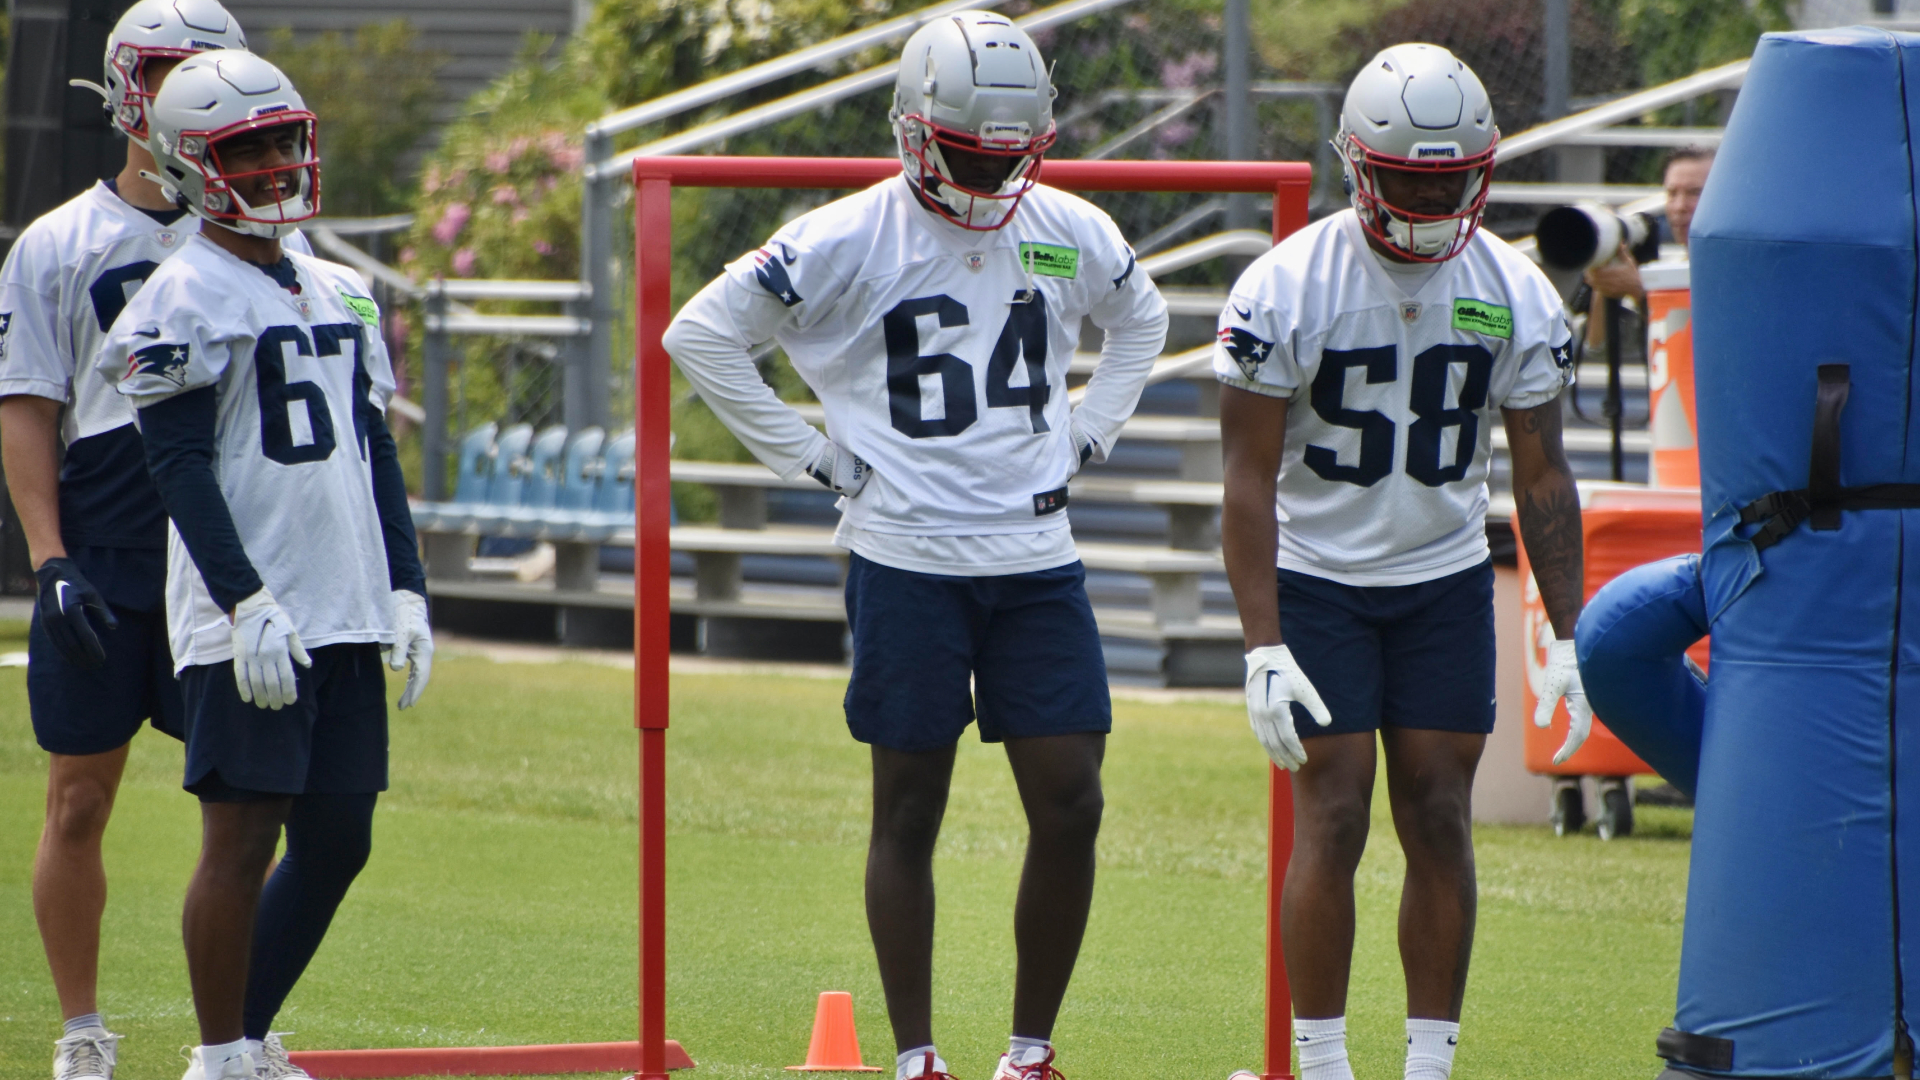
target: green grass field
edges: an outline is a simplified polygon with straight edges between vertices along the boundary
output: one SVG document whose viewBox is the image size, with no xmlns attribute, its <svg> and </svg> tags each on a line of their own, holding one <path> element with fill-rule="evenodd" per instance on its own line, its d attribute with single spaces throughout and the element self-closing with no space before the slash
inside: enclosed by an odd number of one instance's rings
<svg viewBox="0 0 1920 1080">
<path fill-rule="evenodd" d="M 592 1041 L 633 1038 L 635 1001 L 635 735 L 630 726 L 631 673 L 582 663 L 509 664 L 445 655 L 423 705 L 393 719 L 393 789 L 380 804 L 374 856 L 279 1023 L 294 1048 Z M 775 1077 L 803 1059 L 817 992 L 851 990 L 868 1063 L 886 1064 L 893 1056 L 860 905 L 867 779 L 864 751 L 843 730 L 838 681 L 732 673 L 676 677 L 670 767 L 670 1030 L 700 1064 L 696 1078 Z M 1083 958 L 1055 1037 L 1072 1080 L 1117 1080 L 1151 1074 L 1214 1080 L 1258 1061 L 1264 877 L 1264 760 L 1233 705 L 1119 703 L 1110 751 L 1101 880 Z M 1687 816 L 1655 811 L 1634 840 L 1556 839 L 1544 827 L 1479 830 L 1480 924 L 1456 1076 L 1463 1080 L 1653 1076 L 1652 1038 L 1671 1018 L 1685 884 Z M 180 897 L 198 845 L 196 804 L 178 790 L 179 744 L 143 733 L 106 844 L 112 890 L 105 934 L 101 1005 L 123 1042 L 121 1080 L 172 1080 L 182 1067 L 177 1048 L 196 1041 L 177 931 Z M 964 741 L 937 871 L 940 899 L 935 1022 L 943 1053 L 965 1080 L 985 1080 L 1005 1040 L 1012 975 L 1010 912 L 1024 834 L 1011 781 L 998 750 Z M 44 1076 L 59 1018 L 30 910 L 29 873 L 40 821 L 45 765 L 28 728 L 23 669 L 0 669 L 0 1078 Z M 1354 1064 L 1362 1080 L 1401 1075 L 1403 999 L 1393 935 L 1401 861 L 1382 807 L 1376 807 L 1374 843 L 1359 874 L 1361 932 L 1349 1015 Z M 16 624 L 0 627 L 0 653 L 24 647 Z"/>
</svg>

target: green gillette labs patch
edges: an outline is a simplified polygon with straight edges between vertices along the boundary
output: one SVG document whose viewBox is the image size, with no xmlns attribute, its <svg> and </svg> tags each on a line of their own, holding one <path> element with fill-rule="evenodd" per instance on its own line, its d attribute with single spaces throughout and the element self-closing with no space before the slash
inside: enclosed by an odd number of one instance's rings
<svg viewBox="0 0 1920 1080">
<path fill-rule="evenodd" d="M 338 293 L 341 299 L 363 322 L 369 326 L 377 327 L 379 323 L 379 311 L 375 302 L 369 298 L 352 295 L 343 291 Z"/>
<path fill-rule="evenodd" d="M 1471 298 L 1457 298 L 1453 304 L 1452 327 L 1489 336 L 1511 339 L 1513 331 L 1513 316 L 1510 308 Z"/>
<path fill-rule="evenodd" d="M 1019 246 L 1019 257 L 1022 266 L 1031 270 L 1034 274 L 1072 279 L 1076 277 L 1079 255 L 1077 248 L 1042 243 L 1022 242 Z"/>
</svg>

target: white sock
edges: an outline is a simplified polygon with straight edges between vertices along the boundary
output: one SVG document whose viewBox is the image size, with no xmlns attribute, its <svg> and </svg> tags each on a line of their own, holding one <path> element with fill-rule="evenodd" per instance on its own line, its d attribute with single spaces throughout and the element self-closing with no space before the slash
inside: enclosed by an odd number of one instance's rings
<svg viewBox="0 0 1920 1080">
<path fill-rule="evenodd" d="M 72 1035 L 90 1028 L 105 1030 L 103 1017 L 97 1012 L 74 1017 L 65 1021 L 63 1037 Z"/>
<path fill-rule="evenodd" d="M 1300 1065 L 1300 1080 L 1354 1080 L 1346 1045 L 1346 1026 L 1344 1016 L 1324 1019 L 1294 1019 L 1294 1046 L 1298 1053 Z"/>
<path fill-rule="evenodd" d="M 257 1066 L 262 1059 L 263 1040 L 247 1038 L 243 1040 L 246 1050 Z"/>
<path fill-rule="evenodd" d="M 947 1064 L 937 1056 L 934 1045 L 927 1045 L 902 1052 L 896 1056 L 896 1080 L 906 1080 L 924 1075 L 926 1071 L 926 1059 L 929 1054 L 934 1054 L 933 1070 L 944 1073 L 948 1071 Z"/>
<path fill-rule="evenodd" d="M 200 1057 L 204 1074 L 210 1080 L 222 1077 L 226 1073 L 225 1066 L 229 1060 L 241 1057 L 247 1053 L 247 1042 L 244 1038 L 226 1044 L 214 1045 L 204 1045 L 200 1047 Z"/>
<path fill-rule="evenodd" d="M 1460 1029 L 1459 1023 L 1438 1020 L 1409 1018 L 1405 1023 L 1408 1035 L 1405 1080 L 1449 1080 Z"/>
<path fill-rule="evenodd" d="M 1010 1064 L 1016 1067 L 1034 1063 L 1044 1059 L 1052 1048 L 1050 1040 L 1011 1036 L 1007 1053 Z"/>
</svg>

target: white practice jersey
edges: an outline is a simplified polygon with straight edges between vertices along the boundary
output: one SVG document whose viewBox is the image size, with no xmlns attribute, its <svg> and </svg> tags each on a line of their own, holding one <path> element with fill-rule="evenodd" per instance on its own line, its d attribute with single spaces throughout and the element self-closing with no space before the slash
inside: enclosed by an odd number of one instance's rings
<svg viewBox="0 0 1920 1080">
<path fill-rule="evenodd" d="M 1409 294 L 1369 248 L 1356 215 L 1349 209 L 1299 231 L 1250 265 L 1233 288 L 1221 316 L 1213 368 L 1220 382 L 1290 401 L 1277 495 L 1279 567 L 1359 586 L 1401 585 L 1430 580 L 1474 566 L 1489 556 L 1484 524 L 1492 431 L 1503 408 L 1528 409 L 1554 400 L 1572 380 L 1571 334 L 1559 296 L 1539 268 L 1483 228 L 1460 255 L 1439 265 Z"/>
<path fill-rule="evenodd" d="M 1040 185 L 1027 193 L 1008 227 L 989 233 L 954 227 L 920 206 L 905 178 L 895 177 L 804 215 L 779 230 L 764 247 L 738 260 L 681 311 L 666 344 L 722 418 L 730 418 L 699 345 L 722 342 L 732 351 L 775 339 L 823 404 L 827 436 L 873 466 L 873 477 L 857 497 L 843 500 L 842 542 L 867 557 L 907 569 L 959 574 L 1002 573 L 1070 562 L 1074 557 L 1066 513 L 1066 483 L 1080 465 L 1069 420 L 1091 435 L 1102 458 L 1136 403 L 1145 375 L 1164 343 L 1166 306 L 1110 218 L 1081 198 Z M 762 425 L 742 408 L 729 423 L 761 460 L 785 476 L 797 475 L 817 450 L 820 436 L 797 420 L 773 415 Z M 1065 380 L 1084 316 L 1106 330 L 1108 349 L 1080 408 L 1070 406 Z M 928 567 L 914 550 L 942 552 L 963 564 Z M 860 538 L 908 538 L 864 550 Z M 941 537 L 981 538 L 979 543 L 940 545 Z"/>
<path fill-rule="evenodd" d="M 391 642 L 389 564 L 373 491 L 371 465 L 354 406 L 363 398 L 383 410 L 396 387 L 390 361 L 377 329 L 378 314 L 359 276 L 344 266 L 289 252 L 301 290 L 296 296 L 258 268 L 196 235 L 152 276 L 114 324 L 97 360 L 98 370 L 138 409 L 199 387 L 216 386 L 215 473 L 247 556 L 309 649 L 342 642 Z M 230 623 L 211 597 L 177 532 L 170 531 L 167 609 L 176 669 L 231 659 Z"/>
<path fill-rule="evenodd" d="M 200 229 L 200 219 L 186 214 L 166 224 L 124 201 L 103 181 L 34 221 L 18 238 L 0 271 L 0 396 L 25 394 L 70 404 L 63 417 L 62 528 L 69 543 L 120 546 L 158 545 L 165 516 L 147 473 L 129 403 L 107 383 L 88 372 L 109 327 L 150 276 Z M 297 233 L 282 241 L 290 250 L 311 254 L 305 238 Z"/>
</svg>

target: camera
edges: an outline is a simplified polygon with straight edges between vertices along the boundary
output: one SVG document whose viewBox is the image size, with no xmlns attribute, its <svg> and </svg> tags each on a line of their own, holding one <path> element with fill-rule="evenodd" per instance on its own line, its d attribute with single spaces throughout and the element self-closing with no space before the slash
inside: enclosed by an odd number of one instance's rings
<svg viewBox="0 0 1920 1080">
<path fill-rule="evenodd" d="M 1580 271 L 1610 263 L 1624 240 L 1636 263 L 1643 264 L 1657 259 L 1659 254 L 1658 231 L 1651 217 L 1642 213 L 1620 214 L 1610 207 L 1594 203 L 1583 203 L 1553 208 L 1542 216 L 1537 226 L 1535 236 L 1541 261 L 1551 268 L 1570 271 Z"/>
</svg>

